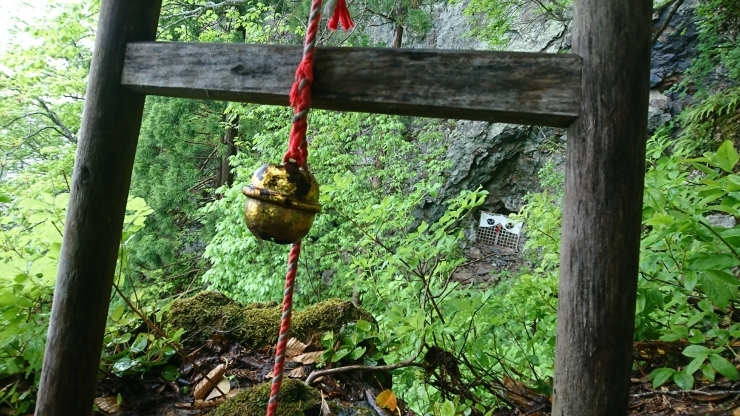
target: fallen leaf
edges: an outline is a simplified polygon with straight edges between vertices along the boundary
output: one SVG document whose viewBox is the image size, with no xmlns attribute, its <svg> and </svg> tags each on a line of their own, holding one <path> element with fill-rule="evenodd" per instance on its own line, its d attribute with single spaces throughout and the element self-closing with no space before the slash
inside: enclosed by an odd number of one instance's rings
<svg viewBox="0 0 740 416">
<path fill-rule="evenodd" d="M 697 395 L 689 394 L 689 397 L 693 400 L 707 402 L 712 402 L 721 400 L 726 398 L 730 395 L 728 394 L 704 395 Z"/>
<path fill-rule="evenodd" d="M 214 388 L 206 398 L 205 400 L 207 401 L 218 398 L 224 396 L 229 393 L 230 389 L 230 381 L 226 377 L 222 377 L 220 381 L 218 382 L 217 387 L 219 388 Z"/>
<path fill-rule="evenodd" d="M 390 389 L 384 389 L 376 398 L 376 404 L 382 408 L 386 408 L 392 411 L 395 411 L 397 407 L 397 400 L 395 395 Z"/>
<path fill-rule="evenodd" d="M 321 399 L 322 397 L 321 405 L 321 409 L 320 416 L 336 416 L 331 410 L 328 405 L 328 404 L 325 399 L 323 392 L 321 392 Z"/>
<path fill-rule="evenodd" d="M 228 371 L 227 370 L 227 374 L 234 376 L 238 378 L 247 378 L 253 380 L 257 380 L 257 372 L 252 370 L 242 369 L 232 369 Z"/>
<path fill-rule="evenodd" d="M 198 383 L 193 391 L 193 396 L 195 400 L 201 400 L 205 398 L 208 394 L 217 384 L 223 377 L 226 370 L 226 366 L 224 364 L 220 364 L 208 373 L 207 377 L 205 377 Z"/>
<path fill-rule="evenodd" d="M 317 351 L 315 352 L 304 353 L 296 356 L 291 359 L 292 361 L 304 364 L 312 364 L 316 363 L 319 358 L 323 355 L 325 351 Z"/>
<path fill-rule="evenodd" d="M 303 353 L 308 346 L 297 340 L 297 338 L 291 338 L 288 342 L 286 347 L 286 351 L 285 353 L 287 358 L 290 359 L 294 357 Z"/>
<path fill-rule="evenodd" d="M 106 413 L 110 414 L 118 412 L 120 408 L 117 398 L 117 396 L 107 396 L 105 397 L 99 397 L 94 399 L 94 404 L 101 410 Z"/>
<path fill-rule="evenodd" d="M 734 408 L 732 412 L 732 416 L 740 416 L 740 408 Z"/>
<path fill-rule="evenodd" d="M 503 379 L 503 384 L 506 390 L 506 394 L 509 400 L 518 406 L 525 409 L 531 409 L 536 406 L 535 398 L 539 395 L 536 391 L 528 388 L 520 381 L 512 379 L 505 375 Z"/>
<path fill-rule="evenodd" d="M 295 368 L 288 373 L 288 377 L 295 378 L 302 378 L 306 376 L 304 367 L 303 366 Z"/>
<path fill-rule="evenodd" d="M 222 397 L 217 399 L 208 401 L 204 400 L 196 400 L 193 404 L 192 408 L 197 409 L 206 409 L 215 407 L 219 405 L 224 402 L 225 402 L 226 398 Z"/>
</svg>

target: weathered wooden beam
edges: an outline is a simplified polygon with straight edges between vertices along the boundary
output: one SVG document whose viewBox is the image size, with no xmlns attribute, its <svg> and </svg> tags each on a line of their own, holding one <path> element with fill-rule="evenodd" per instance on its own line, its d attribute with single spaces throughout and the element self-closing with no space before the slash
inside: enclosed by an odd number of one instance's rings
<svg viewBox="0 0 740 416">
<path fill-rule="evenodd" d="M 501 52 L 355 48 L 317 48 L 311 107 L 334 110 L 366 112 L 441 118 L 454 118 L 567 127 L 578 115 L 580 109 L 581 59 L 577 55 Z M 268 45 L 148 42 L 128 44 L 122 80 L 122 84 L 134 91 L 144 94 L 280 105 L 288 105 L 288 96 L 302 51 L 300 46 Z"/>
<path fill-rule="evenodd" d="M 647 131 L 652 1 L 648 0 L 575 0 L 574 5 L 573 52 L 583 58 L 581 114 L 568 131 L 565 192 L 561 250 L 559 304 L 558 310 L 553 415 L 562 416 L 623 416 L 627 414 L 632 356 Z"/>
<path fill-rule="evenodd" d="M 143 111 L 145 97 L 120 86 L 126 43 L 154 39 L 162 0 L 102 0 L 73 176 L 73 180 L 45 354 L 35 416 L 78 416 L 91 414 L 96 389 L 105 325 L 137 142 Z"/>
</svg>

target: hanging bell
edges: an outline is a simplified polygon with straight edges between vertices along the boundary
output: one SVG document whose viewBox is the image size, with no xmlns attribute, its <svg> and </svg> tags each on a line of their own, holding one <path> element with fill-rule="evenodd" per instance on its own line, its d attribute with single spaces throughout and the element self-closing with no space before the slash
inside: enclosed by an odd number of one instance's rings
<svg viewBox="0 0 740 416">
<path fill-rule="evenodd" d="M 313 223 L 315 215 L 321 211 L 321 207 L 318 202 L 319 190 L 318 182 L 310 172 L 300 168 L 296 163 L 288 162 L 283 165 L 267 164 L 259 168 L 252 176 L 250 185 L 243 188 L 243 193 L 247 198 L 245 209 L 245 218 L 248 229 L 260 239 L 272 241 L 279 244 L 289 244 L 298 242 L 308 233 Z"/>
</svg>

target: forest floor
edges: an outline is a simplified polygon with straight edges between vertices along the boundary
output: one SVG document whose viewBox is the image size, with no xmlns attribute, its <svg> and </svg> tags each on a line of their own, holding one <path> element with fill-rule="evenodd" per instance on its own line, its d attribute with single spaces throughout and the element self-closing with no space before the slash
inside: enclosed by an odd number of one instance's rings
<svg viewBox="0 0 740 416">
<path fill-rule="evenodd" d="M 267 400 L 267 386 L 272 377 L 274 348 L 268 346 L 257 349 L 244 348 L 240 343 L 215 334 L 202 345 L 189 348 L 179 367 L 180 375 L 176 380 L 166 381 L 159 372 L 119 377 L 109 373 L 99 382 L 96 415 L 129 416 L 133 415 L 178 416 L 212 415 L 217 416 L 245 415 L 263 415 Z M 696 377 L 693 390 L 681 390 L 674 384 L 653 388 L 649 375 L 653 369 L 665 366 L 666 362 L 679 359 L 684 346 L 681 342 L 648 341 L 635 343 L 634 354 L 635 369 L 631 378 L 629 415 L 719 415 L 740 416 L 740 384 L 721 377 L 712 382 Z M 397 410 L 392 412 L 378 405 L 376 399 L 389 385 L 387 373 L 353 370 L 319 377 L 311 384 L 317 389 L 298 397 L 301 408 L 295 415 L 318 416 L 389 416 L 394 415 L 415 416 L 399 398 Z M 452 278 L 466 285 L 494 285 L 524 266 L 526 262 L 516 250 L 477 244 L 466 251 L 468 261 L 459 267 Z M 495 410 L 493 416 L 542 416 L 550 414 L 551 399 L 515 380 L 501 380 L 502 395 L 514 408 Z M 322 352 L 314 347 L 292 340 L 288 349 L 285 375 L 286 383 L 307 391 L 303 383 L 316 368 L 315 364 Z M 262 388 L 262 396 L 249 393 Z M 230 405 L 219 406 L 231 397 Z M 209 383 L 204 374 L 214 382 Z"/>
</svg>

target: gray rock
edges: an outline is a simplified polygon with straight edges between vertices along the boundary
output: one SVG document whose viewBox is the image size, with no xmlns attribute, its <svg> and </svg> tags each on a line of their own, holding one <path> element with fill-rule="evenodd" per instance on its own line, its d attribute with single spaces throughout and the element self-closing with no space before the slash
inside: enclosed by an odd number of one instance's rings
<svg viewBox="0 0 740 416">
<path fill-rule="evenodd" d="M 484 263 L 479 266 L 476 271 L 476 275 L 481 276 L 488 275 L 494 269 L 493 265 L 486 263 Z"/>
<path fill-rule="evenodd" d="M 725 228 L 732 228 L 736 226 L 736 221 L 734 217 L 730 215 L 722 214 L 712 214 L 705 217 L 710 224 L 714 227 Z"/>
</svg>

